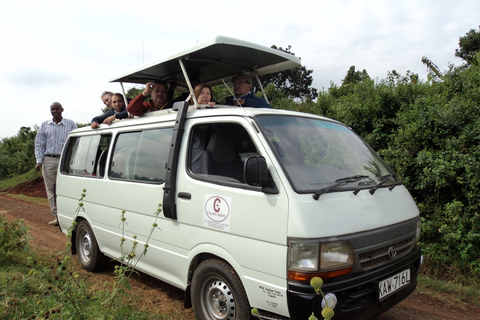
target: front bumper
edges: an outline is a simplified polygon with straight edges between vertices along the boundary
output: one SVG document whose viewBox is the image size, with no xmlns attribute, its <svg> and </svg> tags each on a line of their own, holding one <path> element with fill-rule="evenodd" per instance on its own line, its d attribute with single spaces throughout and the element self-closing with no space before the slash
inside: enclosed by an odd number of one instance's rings
<svg viewBox="0 0 480 320">
<path fill-rule="evenodd" d="M 335 294 L 338 300 L 334 310 L 335 314 L 334 319 L 354 319 L 358 320 L 371 319 L 384 312 L 400 302 L 413 292 L 416 287 L 421 263 L 421 251 L 418 246 L 412 252 L 391 264 L 385 265 L 379 268 L 358 274 L 348 275 L 336 278 L 329 279 L 325 279 L 322 288 L 323 293 L 331 293 Z M 322 298 L 316 294 L 309 283 L 303 283 L 288 281 L 288 305 L 291 319 L 307 319 L 313 312 L 319 318 L 321 314 L 321 302 Z M 410 268 L 411 280 L 409 284 L 381 301 L 379 301 L 378 284 L 381 281 L 406 269 Z"/>
</svg>

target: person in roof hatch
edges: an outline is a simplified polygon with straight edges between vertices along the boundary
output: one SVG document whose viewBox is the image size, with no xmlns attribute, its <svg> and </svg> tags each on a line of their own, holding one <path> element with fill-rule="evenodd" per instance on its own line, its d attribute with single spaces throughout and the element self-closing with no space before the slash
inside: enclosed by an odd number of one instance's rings
<svg viewBox="0 0 480 320">
<path fill-rule="evenodd" d="M 210 85 L 206 83 L 200 83 L 195 87 L 194 92 L 195 96 L 197 100 L 198 104 L 208 105 L 212 108 L 215 104 L 214 100 L 213 102 L 212 100 L 213 98 L 213 94 L 212 89 Z M 190 104 L 193 104 L 193 99 L 190 99 Z"/>
<path fill-rule="evenodd" d="M 101 115 L 93 118 L 91 124 L 91 128 L 94 129 L 98 128 L 99 124 L 104 123 L 110 125 L 114 120 L 119 119 L 125 119 L 129 117 L 128 113 L 125 107 L 125 102 L 124 97 L 121 93 L 116 93 L 111 95 L 111 101 L 112 109 Z"/>
<path fill-rule="evenodd" d="M 172 108 L 173 103 L 169 99 L 169 94 L 168 85 L 164 82 L 147 82 L 143 92 L 131 101 L 127 107 L 128 113 L 133 116 L 141 116 L 146 112 L 155 111 Z M 146 102 L 146 100 L 149 95 L 151 95 L 151 102 Z"/>
<path fill-rule="evenodd" d="M 108 91 L 104 91 L 101 95 L 101 99 L 102 101 L 109 110 L 111 110 L 112 109 L 111 98 L 113 94 L 112 92 Z"/>
<path fill-rule="evenodd" d="M 238 74 L 232 78 L 234 92 L 234 96 L 226 97 L 224 104 L 229 105 L 248 107 L 259 108 L 271 108 L 271 106 L 263 99 L 256 96 L 250 91 L 252 87 L 252 78 L 244 74 Z"/>
</svg>

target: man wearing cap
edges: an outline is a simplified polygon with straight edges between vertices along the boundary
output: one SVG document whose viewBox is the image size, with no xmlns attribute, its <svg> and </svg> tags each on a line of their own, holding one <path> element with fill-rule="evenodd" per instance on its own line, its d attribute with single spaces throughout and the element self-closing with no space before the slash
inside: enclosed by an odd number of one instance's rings
<svg viewBox="0 0 480 320">
<path fill-rule="evenodd" d="M 230 105 L 247 107 L 260 108 L 271 108 L 271 106 L 263 99 L 256 96 L 250 91 L 252 87 L 252 78 L 244 74 L 240 74 L 233 77 L 232 79 L 234 91 L 234 96 L 227 97 L 225 100 L 225 105 Z"/>
<path fill-rule="evenodd" d="M 64 110 L 60 103 L 55 102 L 50 105 L 50 111 L 53 117 L 49 120 L 43 122 L 38 131 L 35 140 L 36 172 L 42 170 L 42 173 L 52 214 L 54 215 L 54 220 L 48 223 L 51 225 L 58 225 L 57 215 L 56 194 L 56 179 L 60 155 L 64 144 L 70 131 L 78 127 L 72 120 L 61 117 Z"/>
</svg>

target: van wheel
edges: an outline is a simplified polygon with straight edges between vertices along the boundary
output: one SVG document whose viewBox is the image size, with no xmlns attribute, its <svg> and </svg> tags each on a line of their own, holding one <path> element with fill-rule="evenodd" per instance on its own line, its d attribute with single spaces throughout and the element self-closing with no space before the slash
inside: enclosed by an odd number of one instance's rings
<svg viewBox="0 0 480 320">
<path fill-rule="evenodd" d="M 90 271 L 95 271 L 100 270 L 103 266 L 106 259 L 102 252 L 99 250 L 97 242 L 94 234 L 88 222 L 83 220 L 77 225 L 76 232 L 76 247 L 78 259 L 82 267 Z"/>
<path fill-rule="evenodd" d="M 250 308 L 245 291 L 240 279 L 234 269 L 229 265 L 222 261 L 214 259 L 210 259 L 202 262 L 195 271 L 193 276 L 191 293 L 194 312 L 197 319 L 230 320 L 243 320 L 250 319 Z"/>
</svg>

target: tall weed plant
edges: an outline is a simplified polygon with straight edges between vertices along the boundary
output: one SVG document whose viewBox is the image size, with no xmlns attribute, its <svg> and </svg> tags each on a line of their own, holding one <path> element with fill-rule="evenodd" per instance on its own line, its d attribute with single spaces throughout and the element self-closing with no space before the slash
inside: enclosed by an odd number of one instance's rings
<svg viewBox="0 0 480 320">
<path fill-rule="evenodd" d="M 132 248 L 119 258 L 120 264 L 115 267 L 115 281 L 102 284 L 93 287 L 85 276 L 80 275 L 72 261 L 70 254 L 72 231 L 75 227 L 74 222 L 67 235 L 67 245 L 64 253 L 60 253 L 53 259 L 45 260 L 41 258 L 30 248 L 28 238 L 28 229 L 21 220 L 10 222 L 2 215 L 0 217 L 0 272 L 0 319 L 78 319 L 82 320 L 99 319 L 147 319 L 166 319 L 170 316 L 151 315 L 147 312 L 136 310 L 132 306 L 139 297 L 130 294 L 130 285 L 129 281 L 135 265 L 147 252 L 148 246 L 148 239 L 144 246 L 142 253 L 136 258 L 137 243 L 132 242 Z M 84 210 L 83 200 L 87 190 L 83 190 L 76 213 L 77 215 Z M 150 236 L 157 227 L 156 218 L 153 223 Z M 119 219 L 125 224 L 123 211 Z M 160 206 L 156 213 L 155 217 L 161 212 Z M 118 245 L 123 247 L 123 243 Z"/>
</svg>

